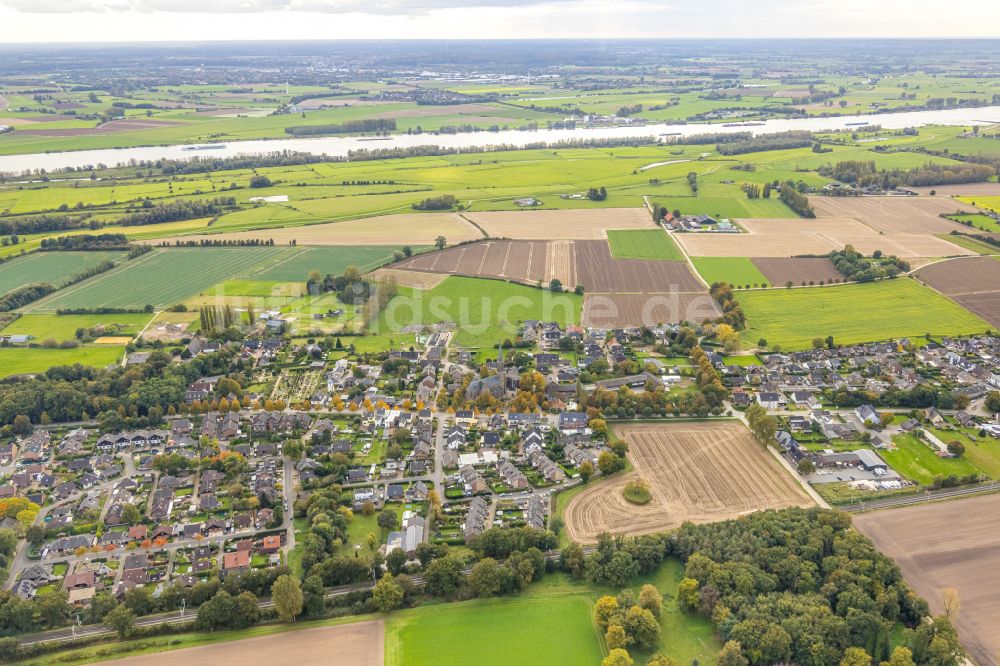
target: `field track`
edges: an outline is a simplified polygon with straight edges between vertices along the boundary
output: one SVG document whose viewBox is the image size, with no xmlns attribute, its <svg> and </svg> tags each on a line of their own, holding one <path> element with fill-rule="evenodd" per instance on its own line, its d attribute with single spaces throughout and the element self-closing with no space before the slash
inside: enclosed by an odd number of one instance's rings
<svg viewBox="0 0 1000 666">
<path fill-rule="evenodd" d="M 602 532 L 635 535 L 655 533 L 674 528 L 686 521 L 707 522 L 726 520 L 759 510 L 795 506 L 810 506 L 811 502 L 795 480 L 754 440 L 743 425 L 734 421 L 670 423 L 615 426 L 615 433 L 629 444 L 628 456 L 634 471 L 603 481 L 597 481 L 571 500 L 564 513 L 566 528 L 571 539 L 579 543 L 594 543 Z M 641 477 L 649 486 L 653 500 L 642 506 L 630 504 L 621 494 L 626 482 Z"/>
<path fill-rule="evenodd" d="M 942 613 L 941 593 L 944 588 L 955 588 L 960 594 L 960 609 L 954 621 L 962 643 L 974 661 L 982 666 L 996 666 L 1000 643 L 1000 578 L 996 574 L 1000 561 L 1000 493 L 956 500 L 930 503 L 912 507 L 873 512 L 854 516 L 854 526 L 871 539 L 879 550 L 896 560 L 909 584 L 929 602 L 935 614 Z"/>
</svg>

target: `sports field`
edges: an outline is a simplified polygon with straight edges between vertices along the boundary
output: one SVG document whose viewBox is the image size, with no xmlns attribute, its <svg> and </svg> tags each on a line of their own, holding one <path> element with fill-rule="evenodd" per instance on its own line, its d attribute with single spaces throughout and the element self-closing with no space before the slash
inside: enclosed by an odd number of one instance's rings
<svg viewBox="0 0 1000 666">
<path fill-rule="evenodd" d="M 659 228 L 654 230 L 608 230 L 608 240 L 612 256 L 618 259 L 638 259 L 684 261 L 684 256 L 668 234 Z"/>
<path fill-rule="evenodd" d="M 482 600 L 424 607 L 394 614 L 387 619 L 385 634 L 385 663 L 389 666 L 464 666 L 471 663 L 480 666 L 549 666 L 553 664 L 599 664 L 603 655 L 603 643 L 591 619 L 591 602 L 583 595 L 523 597 Z"/>
<path fill-rule="evenodd" d="M 740 292 L 737 297 L 746 314 L 748 325 L 742 336 L 747 343 L 755 343 L 763 337 L 771 346 L 778 345 L 785 349 L 804 349 L 810 347 L 813 339 L 832 335 L 837 343 L 847 344 L 907 337 L 918 337 L 928 333 L 935 335 L 953 335 L 981 333 L 990 328 L 989 324 L 942 296 L 908 278 L 901 278 L 873 283 L 828 287 Z"/>
<path fill-rule="evenodd" d="M 99 345 L 97 346 L 83 346 L 73 349 L 19 348 L 0 348 L 0 377 L 29 373 L 41 373 L 54 366 L 71 365 L 78 363 L 88 366 L 103 367 L 119 362 L 123 358 L 124 346 Z"/>
<path fill-rule="evenodd" d="M 62 290 L 32 305 L 31 311 L 50 312 L 64 308 L 87 308 L 102 307 L 141 308 L 148 304 L 158 308 L 172 305 L 230 277 L 245 275 L 257 267 L 277 258 L 276 249 L 268 247 L 244 247 L 240 248 L 174 248 L 155 251 L 128 262 L 118 268 Z"/>
<path fill-rule="evenodd" d="M 38 252 L 0 264 L 0 294 L 4 294 L 30 284 L 47 283 L 58 288 L 70 278 L 87 270 L 105 261 L 117 261 L 124 256 L 124 252 Z"/>
<path fill-rule="evenodd" d="M 699 274 L 710 285 L 717 282 L 722 282 L 737 286 L 758 285 L 770 282 L 749 258 L 741 257 L 692 257 L 692 261 Z"/>
</svg>

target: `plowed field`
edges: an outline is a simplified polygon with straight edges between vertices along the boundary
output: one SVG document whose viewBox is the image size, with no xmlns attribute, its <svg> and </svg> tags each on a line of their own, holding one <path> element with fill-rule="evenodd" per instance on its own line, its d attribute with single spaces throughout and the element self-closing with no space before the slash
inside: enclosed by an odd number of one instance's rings
<svg viewBox="0 0 1000 666">
<path fill-rule="evenodd" d="M 676 527 L 686 521 L 709 522 L 729 519 L 758 510 L 811 505 L 809 498 L 792 476 L 754 440 L 743 425 L 735 421 L 703 422 L 669 424 L 635 424 L 616 427 L 615 432 L 630 445 L 628 456 L 635 470 L 609 480 L 596 482 L 571 500 L 564 514 L 566 528 L 571 539 L 579 543 L 594 543 L 601 532 L 636 535 L 660 532 Z M 639 506 L 627 502 L 621 494 L 625 483 L 639 477 L 649 485 L 652 499 L 648 504 Z"/>
</svg>

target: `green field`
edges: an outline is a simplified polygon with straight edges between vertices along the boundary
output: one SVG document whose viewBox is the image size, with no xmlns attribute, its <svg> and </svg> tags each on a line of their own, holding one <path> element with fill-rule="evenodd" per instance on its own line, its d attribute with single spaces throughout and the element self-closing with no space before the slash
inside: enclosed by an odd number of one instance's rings
<svg viewBox="0 0 1000 666">
<path fill-rule="evenodd" d="M 254 279 L 280 281 L 298 281 L 305 282 L 311 270 L 319 270 L 323 276 L 328 274 L 339 275 L 349 266 L 353 265 L 365 272 L 392 261 L 394 252 L 402 247 L 368 246 L 314 246 L 304 247 L 284 260 L 264 268 L 252 275 Z"/>
<path fill-rule="evenodd" d="M 0 348 L 0 377 L 26 373 L 41 373 L 54 366 L 80 364 L 98 367 L 102 367 L 113 364 L 121 360 L 124 352 L 124 346 L 104 345 L 78 347 L 74 349 L 18 348 Z"/>
<path fill-rule="evenodd" d="M 243 276 L 260 266 L 280 258 L 284 248 L 256 247 L 236 248 L 176 248 L 154 251 L 113 270 L 62 290 L 32 305 L 32 311 L 50 311 L 63 308 L 86 308 L 101 307 L 141 308 L 148 304 L 161 308 L 177 303 L 211 286 L 232 277 Z"/>
<path fill-rule="evenodd" d="M 92 328 L 103 325 L 107 328 L 107 335 L 136 335 L 151 319 L 153 315 L 142 313 L 129 314 L 89 315 L 25 314 L 8 326 L 2 329 L 4 335 L 32 335 L 37 342 L 51 339 L 59 342 L 75 339 L 75 334 L 78 328 Z M 119 330 L 118 325 L 124 327 Z"/>
<path fill-rule="evenodd" d="M 935 476 L 943 476 L 954 475 L 961 476 L 980 473 L 982 471 L 966 458 L 939 458 L 932 447 L 912 434 L 903 434 L 892 437 L 892 441 L 898 447 L 893 451 L 880 451 L 879 453 L 890 466 L 906 478 L 925 486 L 933 483 Z M 946 442 L 953 438 L 942 440 Z"/>
<path fill-rule="evenodd" d="M 966 448 L 964 458 L 994 479 L 1000 479 L 1000 442 L 992 437 L 978 437 L 976 428 L 956 430 L 946 430 L 930 428 L 930 432 L 946 443 L 956 440 L 964 444 Z M 970 436 L 976 437 L 974 442 Z"/>
<path fill-rule="evenodd" d="M 961 234 L 939 234 L 938 237 L 954 244 L 982 255 L 991 255 L 1000 253 L 1000 248 L 991 245 L 971 237 Z M 975 233 L 974 230 L 969 229 L 970 233 Z"/>
<path fill-rule="evenodd" d="M 386 666 L 453 666 L 475 663 L 479 666 L 506 666 L 512 664 L 527 666 L 548 666 L 552 664 L 599 664 L 603 654 L 603 642 L 591 619 L 591 603 L 584 595 L 545 597 L 524 597 L 482 600 L 424 607 L 394 614 L 387 618 L 385 652 Z"/>
<path fill-rule="evenodd" d="M 737 189 L 728 196 L 706 197 L 707 196 L 672 197 L 656 198 L 655 203 L 660 206 L 665 206 L 669 211 L 679 210 L 682 215 L 692 215 L 705 214 L 717 219 L 752 218 L 796 218 L 796 214 L 777 198 L 747 200 Z"/>
<path fill-rule="evenodd" d="M 740 257 L 692 257 L 692 261 L 699 274 L 710 284 L 721 282 L 739 286 L 750 285 L 759 285 L 768 283 L 768 279 L 758 269 L 751 259 Z"/>
<path fill-rule="evenodd" d="M 619 259 L 666 260 L 677 261 L 684 261 L 684 256 L 672 239 L 666 232 L 660 229 L 654 230 L 608 230 L 608 240 L 612 256 Z"/>
<path fill-rule="evenodd" d="M 949 218 L 965 224 L 970 224 L 976 229 L 989 232 L 1000 232 L 1000 224 L 990 216 L 983 214 L 963 214 L 961 215 L 950 215 Z M 969 233 L 974 233 L 971 229 Z"/>
<path fill-rule="evenodd" d="M 737 299 L 745 311 L 748 325 L 742 336 L 746 343 L 754 344 L 762 337 L 771 345 L 779 345 L 785 349 L 804 349 L 810 346 L 813 339 L 832 335 L 838 344 L 847 344 L 907 337 L 918 337 L 928 333 L 935 335 L 956 335 L 981 333 L 990 328 L 988 324 L 943 296 L 907 278 L 872 283 L 827 287 L 738 292 Z"/>
<path fill-rule="evenodd" d="M 563 325 L 578 325 L 583 297 L 570 293 L 555 293 L 541 289 L 495 280 L 450 276 L 430 291 L 400 289 L 400 294 L 388 304 L 371 332 L 402 342 L 413 338 L 401 332 L 403 328 L 416 324 L 433 324 L 441 322 L 454 322 L 457 326 L 453 345 L 478 348 L 495 346 L 507 338 L 514 339 L 519 322 L 526 320 L 555 321 Z"/>
<path fill-rule="evenodd" d="M 0 295 L 30 284 L 46 282 L 57 288 L 70 278 L 87 270 L 105 261 L 116 261 L 125 256 L 123 252 L 38 252 L 0 264 Z"/>
</svg>

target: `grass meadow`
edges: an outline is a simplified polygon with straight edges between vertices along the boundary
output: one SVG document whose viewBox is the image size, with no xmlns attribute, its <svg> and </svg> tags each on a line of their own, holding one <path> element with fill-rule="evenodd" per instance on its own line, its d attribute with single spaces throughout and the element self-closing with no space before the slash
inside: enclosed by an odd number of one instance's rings
<svg viewBox="0 0 1000 666">
<path fill-rule="evenodd" d="M 608 240 L 612 256 L 619 259 L 634 259 L 684 261 L 684 256 L 671 237 L 661 229 L 651 230 L 608 230 Z"/>
<path fill-rule="evenodd" d="M 954 475 L 961 476 L 981 473 L 980 469 L 966 458 L 940 458 L 930 446 L 911 433 L 894 436 L 892 440 L 896 447 L 893 451 L 884 450 L 879 453 L 891 467 L 905 477 L 921 485 L 928 486 L 932 484 L 935 476 L 943 476 Z"/>
<path fill-rule="evenodd" d="M 98 367 L 104 367 L 118 362 L 123 358 L 124 347 L 112 345 L 90 345 L 69 349 L 21 348 L 0 348 L 0 377 L 29 373 L 43 373 L 51 367 L 77 364 Z"/>
<path fill-rule="evenodd" d="M 769 346 L 779 345 L 784 349 L 804 349 L 810 347 L 813 339 L 832 335 L 837 343 L 846 344 L 906 337 L 917 337 L 929 333 L 936 335 L 955 335 L 981 333 L 990 328 L 988 324 L 941 295 L 907 278 L 872 283 L 827 287 L 746 291 L 738 292 L 737 299 L 745 311 L 748 324 L 742 335 L 746 343 L 754 344 L 761 338 L 766 339 Z"/>
<path fill-rule="evenodd" d="M 417 324 L 434 324 L 442 322 L 455 322 L 457 328 L 453 343 L 458 346 L 478 348 L 494 346 L 506 339 L 515 337 L 519 323 L 525 320 L 556 321 L 563 325 L 578 325 L 583 297 L 570 293 L 554 293 L 546 290 L 495 280 L 449 276 L 432 290 L 424 291 L 400 288 L 400 295 L 391 301 L 381 315 L 373 332 L 381 336 L 391 336 L 400 340 L 408 336 L 399 334 L 404 328 Z"/>
<path fill-rule="evenodd" d="M 717 282 L 722 282 L 734 285 L 756 285 L 768 283 L 768 279 L 763 274 L 749 258 L 741 257 L 692 257 L 692 262 L 700 275 L 710 285 Z"/>
<path fill-rule="evenodd" d="M 75 339 L 75 333 L 80 328 L 106 327 L 108 335 L 122 335 L 135 336 L 150 321 L 152 315 L 143 313 L 96 315 L 92 314 L 74 315 L 42 314 L 25 314 L 9 325 L 3 328 L 3 335 L 32 335 L 38 342 L 50 339 L 60 342 Z"/>
</svg>

